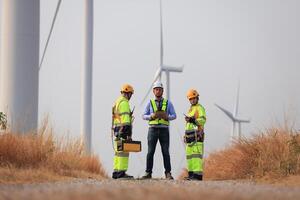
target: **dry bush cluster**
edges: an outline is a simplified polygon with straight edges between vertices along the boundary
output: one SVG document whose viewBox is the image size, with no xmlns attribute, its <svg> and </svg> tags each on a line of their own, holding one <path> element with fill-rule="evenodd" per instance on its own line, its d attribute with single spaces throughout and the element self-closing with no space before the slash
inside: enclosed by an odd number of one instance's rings
<svg viewBox="0 0 300 200">
<path fill-rule="evenodd" d="M 227 179 L 237 179 L 260 178 L 265 176 L 276 177 L 282 177 L 290 175 L 300 175 L 300 132 L 291 130 L 284 128 L 273 128 L 255 135 L 250 138 L 244 138 L 235 142 L 226 149 L 212 153 L 208 157 L 205 161 L 205 178 L 208 179 L 218 180 Z"/>
<path fill-rule="evenodd" d="M 0 169 L 4 170 L 13 169 L 13 171 L 20 170 L 42 170 L 43 172 L 47 171 L 56 175 L 62 176 L 79 177 L 81 173 L 94 174 L 104 177 L 107 176 L 97 156 L 92 155 L 90 156 L 84 154 L 83 147 L 79 140 L 64 138 L 60 140 L 54 138 L 52 129 L 49 129 L 47 123 L 43 123 L 45 124 L 39 129 L 37 133 L 19 134 L 7 132 L 0 135 Z"/>
</svg>

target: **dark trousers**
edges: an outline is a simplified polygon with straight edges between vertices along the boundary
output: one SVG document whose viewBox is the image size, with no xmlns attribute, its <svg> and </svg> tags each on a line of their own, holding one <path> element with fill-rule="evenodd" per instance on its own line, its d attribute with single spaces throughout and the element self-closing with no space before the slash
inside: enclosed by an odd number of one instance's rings
<svg viewBox="0 0 300 200">
<path fill-rule="evenodd" d="M 156 147 L 157 141 L 159 140 L 163 157 L 165 172 L 166 173 L 171 172 L 171 167 L 169 149 L 169 128 L 160 128 L 150 127 L 148 131 L 148 138 L 147 136 L 148 142 L 148 149 L 146 167 L 146 172 L 151 173 L 152 173 L 153 165 L 153 159 Z"/>
</svg>

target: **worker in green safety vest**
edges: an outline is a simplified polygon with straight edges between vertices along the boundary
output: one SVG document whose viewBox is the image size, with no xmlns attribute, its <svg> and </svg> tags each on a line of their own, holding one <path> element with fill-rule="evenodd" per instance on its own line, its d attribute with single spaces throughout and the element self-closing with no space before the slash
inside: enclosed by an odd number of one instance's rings
<svg viewBox="0 0 300 200">
<path fill-rule="evenodd" d="M 169 149 L 170 141 L 169 125 L 171 120 L 175 120 L 177 116 L 173 105 L 171 101 L 167 99 L 163 98 L 163 94 L 164 90 L 163 85 L 159 80 L 153 84 L 152 88 L 155 98 L 150 100 L 147 104 L 143 115 L 143 119 L 148 121 L 149 125 L 147 140 L 148 142 L 148 150 L 146 162 L 146 166 L 145 175 L 140 178 L 143 179 L 151 179 L 152 177 L 153 162 L 156 146 L 158 141 L 160 142 L 163 159 L 163 162 L 165 170 L 165 178 L 168 180 L 172 180 L 174 179 L 171 173 L 171 165 Z"/>
<path fill-rule="evenodd" d="M 192 89 L 187 92 L 187 97 L 190 102 L 191 106 L 185 118 L 186 123 L 184 140 L 186 144 L 186 157 L 187 161 L 188 177 L 186 177 L 186 180 L 202 180 L 203 176 L 203 153 L 204 153 L 203 149 L 204 135 L 204 125 L 206 121 L 206 115 L 204 107 L 198 103 L 199 99 L 199 95 L 197 91 Z"/>
<path fill-rule="evenodd" d="M 117 151 L 117 145 L 120 140 L 131 140 L 132 130 L 132 125 L 133 119 L 132 112 L 130 108 L 129 101 L 134 91 L 132 86 L 128 84 L 124 84 L 121 89 L 121 95 L 116 101 L 113 107 L 112 112 L 112 130 L 114 134 L 114 149 L 115 153 L 113 162 L 113 166 L 114 170 L 112 174 L 112 179 L 131 179 L 134 177 L 126 174 L 127 168 L 128 170 L 129 152 Z"/>
</svg>

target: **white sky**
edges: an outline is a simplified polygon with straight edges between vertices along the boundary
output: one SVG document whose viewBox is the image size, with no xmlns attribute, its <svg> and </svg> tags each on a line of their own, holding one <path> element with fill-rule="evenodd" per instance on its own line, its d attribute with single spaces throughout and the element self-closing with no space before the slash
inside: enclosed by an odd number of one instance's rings
<svg viewBox="0 0 300 200">
<path fill-rule="evenodd" d="M 200 93 L 200 103 L 206 108 L 207 116 L 205 148 L 206 155 L 210 152 L 225 147 L 228 143 L 232 124 L 230 120 L 213 105 L 217 103 L 232 111 L 235 100 L 238 80 L 241 82 L 239 116 L 251 119 L 251 124 L 243 125 L 242 130 L 244 135 L 248 136 L 260 130 L 283 122 L 285 111 L 295 124 L 295 128 L 299 129 L 300 95 L 299 65 L 300 61 L 300 36 L 299 11 L 300 1 L 294 0 L 186 0 L 163 0 L 164 46 L 165 64 L 178 66 L 185 65 L 183 74 L 171 74 L 171 100 L 175 107 L 178 117 L 171 125 L 171 144 L 170 149 L 173 172 L 176 176 L 185 165 L 184 149 L 180 139 L 184 131 L 183 113 L 187 112 L 189 105 L 185 95 L 189 88 L 196 88 Z M 146 92 L 159 64 L 159 0 L 94 0 L 94 54 L 93 89 L 93 149 L 100 157 L 108 172 L 112 172 L 112 159 L 113 153 L 110 137 L 111 115 L 111 106 L 119 95 L 120 85 L 128 82 L 134 86 L 135 92 L 130 105 L 136 106 L 133 138 L 143 142 L 143 152 L 131 155 L 128 174 L 142 175 L 145 169 L 147 125 L 140 117 L 145 107 L 138 106 Z M 54 128 L 59 136 L 68 133 L 74 137 L 79 136 L 80 112 L 80 69 L 82 61 L 82 32 L 83 0 L 63 0 L 61 7 L 40 75 L 39 108 L 39 118 L 42 119 L 45 114 L 49 114 Z M 41 0 L 41 53 L 44 46 L 56 6 L 57 1 Z M 154 175 L 159 176 L 164 173 L 160 148 L 158 144 L 154 166 Z"/>
</svg>

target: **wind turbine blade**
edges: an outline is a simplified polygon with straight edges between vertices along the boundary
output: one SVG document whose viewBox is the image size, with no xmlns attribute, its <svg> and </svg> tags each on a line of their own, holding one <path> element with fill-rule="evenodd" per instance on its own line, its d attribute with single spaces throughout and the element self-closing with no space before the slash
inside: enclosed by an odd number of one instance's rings
<svg viewBox="0 0 300 200">
<path fill-rule="evenodd" d="M 162 17 L 162 1 L 160 0 L 160 66 L 164 65 L 163 64 L 163 32 Z"/>
<path fill-rule="evenodd" d="M 233 121 L 235 121 L 235 119 L 232 114 L 232 113 L 227 110 L 216 104 L 214 105 L 217 107 L 222 111 Z"/>
<path fill-rule="evenodd" d="M 159 67 L 156 72 L 153 80 L 155 80 L 152 82 L 152 86 L 157 80 L 161 81 L 161 77 L 162 69 L 163 68 Z"/>
<path fill-rule="evenodd" d="M 239 101 L 239 95 L 240 85 L 240 81 L 238 82 L 237 95 L 235 104 L 234 113 L 234 117 L 237 117 L 238 113 Z"/>
<path fill-rule="evenodd" d="M 39 71 L 41 69 L 43 62 L 47 49 L 52 33 L 54 27 L 58 12 L 59 12 L 59 10 L 62 0 L 58 0 L 58 2 L 55 13 L 54 18 L 53 18 L 50 30 L 46 43 L 43 53 L 40 63 L 39 67 Z"/>
<path fill-rule="evenodd" d="M 152 89 L 153 84 L 159 79 L 160 79 L 161 75 L 161 68 L 159 68 L 156 72 L 154 79 L 149 88 L 140 105 L 142 105 L 145 101 Z"/>
</svg>

